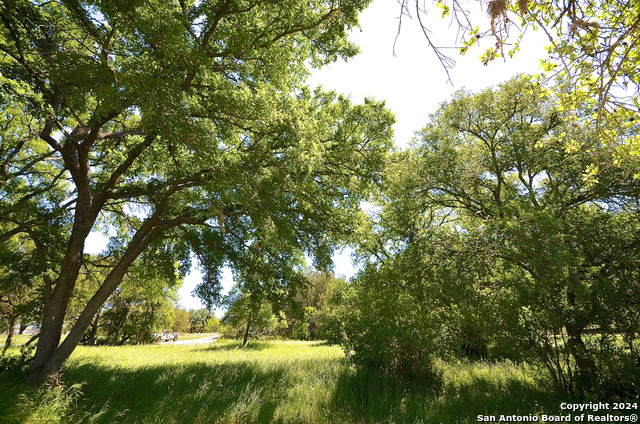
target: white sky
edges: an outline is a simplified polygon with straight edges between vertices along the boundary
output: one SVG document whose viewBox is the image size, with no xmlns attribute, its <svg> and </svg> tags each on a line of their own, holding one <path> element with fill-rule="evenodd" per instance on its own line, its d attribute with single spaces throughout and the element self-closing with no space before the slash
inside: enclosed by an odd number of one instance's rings
<svg viewBox="0 0 640 424">
<path fill-rule="evenodd" d="M 458 63 L 450 73 L 453 85 L 447 83 L 446 73 L 430 48 L 415 19 L 403 18 L 401 33 L 395 45 L 395 58 L 393 52 L 393 46 L 398 30 L 399 4 L 393 0 L 376 0 L 360 17 L 360 27 L 352 32 L 350 39 L 360 46 L 361 54 L 347 62 L 341 61 L 314 71 L 308 84 L 313 87 L 321 84 L 325 90 L 333 90 L 350 95 L 353 103 L 361 103 L 366 95 L 386 102 L 386 106 L 394 112 L 397 122 L 394 128 L 396 146 L 405 147 L 415 133 L 427 123 L 428 115 L 436 111 L 440 103 L 448 99 L 455 90 L 462 88 L 477 91 L 500 83 L 519 73 L 537 73 L 540 61 L 546 54 L 544 46 L 548 44 L 546 37 L 537 33 L 528 33 L 521 44 L 521 51 L 512 59 L 497 59 L 485 67 L 478 58 L 491 43 L 488 39 L 479 47 L 471 48 L 465 56 L 460 56 L 456 50 L 449 50 L 452 58 Z M 443 46 L 454 45 L 456 31 L 448 19 L 441 19 L 441 10 L 430 6 L 431 2 L 427 0 L 426 4 L 432 8 L 427 25 L 434 30 L 430 35 L 435 43 Z M 182 306 L 188 309 L 195 309 L 203 307 L 199 299 L 191 297 L 191 293 L 202 277 L 195 266 L 185 280 L 179 293 Z M 351 263 L 349 249 L 334 257 L 335 273 L 348 278 L 356 273 Z M 87 242 L 87 252 L 101 251 L 102 247 L 97 237 L 90 236 Z M 227 270 L 223 275 L 224 290 L 230 289 L 232 282 L 231 272 Z M 479 14 L 480 19 L 485 22 L 484 16 Z M 470 7 L 478 3 L 473 0 Z"/>
</svg>

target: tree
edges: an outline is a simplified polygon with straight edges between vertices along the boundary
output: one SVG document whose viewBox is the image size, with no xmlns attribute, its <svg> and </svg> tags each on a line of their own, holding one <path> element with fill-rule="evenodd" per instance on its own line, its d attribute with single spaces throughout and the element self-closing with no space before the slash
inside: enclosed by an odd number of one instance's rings
<svg viewBox="0 0 640 424">
<path fill-rule="evenodd" d="M 33 378 L 40 378 L 61 368 L 106 300 L 119 286 L 130 266 L 149 249 L 165 252 L 181 262 L 180 274 L 187 271 L 190 249 L 196 253 L 207 277 L 197 292 L 212 301 L 219 298 L 218 270 L 226 263 L 239 271 L 247 266 L 246 251 L 260 247 L 263 255 L 282 258 L 277 265 L 289 266 L 288 258 L 307 252 L 325 266 L 336 241 L 353 227 L 351 214 L 376 178 L 390 143 L 392 116 L 381 103 L 369 100 L 358 107 L 332 93 L 310 92 L 303 84 L 309 62 L 315 66 L 357 53 L 357 48 L 346 41 L 346 29 L 357 24 L 357 14 L 369 3 L 365 0 L 272 3 L 256 1 L 101 2 L 36 2 L 14 0 L 3 3 L 0 9 L 0 81 L 4 95 L 3 118 L 6 122 L 27 121 L 9 132 L 1 151 L 7 196 L 0 220 L 13 224 L 2 236 L 3 240 L 16 233 L 27 233 L 45 254 L 41 262 L 45 271 L 44 308 L 40 340 L 31 366 Z M 67 337 L 60 343 L 65 313 L 84 260 L 84 244 L 90 232 L 99 229 L 116 232 L 104 256 L 112 258 L 108 273 L 82 311 Z M 60 248 L 51 252 L 44 236 L 51 222 L 58 222 Z"/>
<path fill-rule="evenodd" d="M 330 338 L 333 342 L 339 337 L 341 321 L 335 310 L 341 306 L 334 301 L 334 297 L 345 287 L 346 282 L 333 276 L 331 272 L 324 272 L 308 266 L 303 272 L 304 283 L 296 288 L 296 292 L 290 297 L 290 301 L 284 305 L 289 330 L 287 335 L 295 339 L 314 340 Z"/>
<path fill-rule="evenodd" d="M 251 334 L 255 336 L 274 335 L 277 330 L 287 326 L 284 316 L 275 311 L 271 303 L 268 299 L 261 297 L 264 295 L 259 292 L 248 292 L 246 286 L 243 292 L 240 286 L 236 284 L 225 299 L 227 310 L 222 320 L 224 325 L 226 334 L 232 337 L 243 339 L 243 347 L 246 345 Z"/>
<path fill-rule="evenodd" d="M 177 292 L 182 282 L 173 266 L 166 267 L 163 262 L 172 258 L 152 250 L 143 255 L 130 266 L 120 285 L 109 297 L 92 319 L 88 331 L 84 333 L 80 343 L 90 345 L 104 344 L 115 345 L 148 343 L 155 340 L 154 333 L 173 326 L 175 317 L 173 304 L 177 299 Z M 111 259 L 87 255 L 75 286 L 66 314 L 65 329 L 71 330 L 84 310 L 86 304 L 100 286 L 110 268 Z"/>
<path fill-rule="evenodd" d="M 190 310 L 189 313 L 190 317 L 189 320 L 190 327 L 189 328 L 189 332 L 194 333 L 202 333 L 210 316 L 210 312 L 204 308 L 194 310 Z"/>
<path fill-rule="evenodd" d="M 42 309 L 42 297 L 38 290 L 43 287 L 41 271 L 33 244 L 30 239 L 22 234 L 18 233 L 7 238 L 0 246 L 0 315 L 6 324 L 7 336 L 3 353 L 11 346 L 16 325 L 20 324 L 20 334 L 30 325 L 37 323 L 39 314 Z"/>
<path fill-rule="evenodd" d="M 485 65 L 498 58 L 513 57 L 520 48 L 520 41 L 531 29 L 544 31 L 549 40 L 548 57 L 545 61 L 543 79 L 558 77 L 564 82 L 560 87 L 562 95 L 556 97 L 559 107 L 569 111 L 588 104 L 592 113 L 582 117 L 586 124 L 594 126 L 600 134 L 612 144 L 621 144 L 619 133 L 623 132 L 637 120 L 640 103 L 640 5 L 637 1 L 595 0 L 554 0 L 550 1 L 532 0 L 493 0 L 486 2 L 486 17 L 469 12 L 468 3 L 457 0 L 437 0 L 435 6 L 442 9 L 442 17 L 450 19 L 456 28 L 459 53 L 464 54 L 484 39 L 491 45 L 480 58 Z M 426 24 L 427 9 L 422 1 L 401 0 L 401 17 L 417 17 L 431 46 L 446 70 L 455 65 L 455 60 L 433 41 Z M 638 157 L 638 142 L 637 137 L 626 137 L 617 155 Z M 598 165 L 605 167 L 607 161 L 601 160 Z"/>
<path fill-rule="evenodd" d="M 638 328 L 628 320 L 640 313 L 637 277 L 640 237 L 637 209 L 640 185 L 628 176 L 629 168 L 613 162 L 596 186 L 587 183 L 582 172 L 592 157 L 587 151 L 571 148 L 571 139 L 588 140 L 603 155 L 611 154 L 612 146 L 597 142 L 597 132 L 566 120 L 543 89 L 522 75 L 499 86 L 476 94 L 459 91 L 434 114 L 412 148 L 400 154 L 388 169 L 380 219 L 375 225 L 361 253 L 372 260 L 366 272 L 360 277 L 362 305 L 382 305 L 367 312 L 378 321 L 386 319 L 385 298 L 398 299 L 389 306 L 392 311 L 413 310 L 402 319 L 411 323 L 399 328 L 408 331 L 420 310 L 426 310 L 420 318 L 433 324 L 436 334 L 457 335 L 463 346 L 481 348 L 488 335 L 498 345 L 513 347 L 518 358 L 540 361 L 559 388 L 572 393 L 588 390 L 632 391 L 640 376 L 633 369 L 638 350 Z M 387 357 L 412 350 L 401 343 Z M 396 337 L 413 348 L 417 345 L 399 331 Z M 371 341 L 363 340 L 364 353 L 373 355 Z M 428 345 L 429 338 L 417 333 L 416 339 Z M 626 347 L 617 341 L 620 334 L 625 334 Z M 365 306 L 354 308 L 361 317 Z M 385 325 L 397 325 L 392 318 Z"/>
<path fill-rule="evenodd" d="M 508 264 L 525 273 L 519 283 L 513 280 L 507 286 L 516 300 L 507 310 L 515 311 L 518 321 L 503 320 L 504 324 L 517 322 L 521 329 L 512 333 L 523 335 L 521 348 L 533 351 L 547 366 L 557 385 L 567 391 L 589 388 L 597 380 L 607 379 L 603 354 L 586 336 L 588 329 L 598 328 L 602 342 L 623 329 L 598 313 L 601 307 L 612 308 L 615 303 L 604 306 L 598 293 L 606 286 L 617 285 L 627 278 L 633 266 L 629 261 L 619 268 L 616 257 L 636 245 L 637 224 L 634 211 L 639 192 L 637 183 L 625 177 L 629 170 L 612 164 L 594 188 L 585 182 L 582 172 L 592 158 L 586 151 L 571 149 L 571 139 L 585 140 L 597 148 L 599 154 L 606 155 L 613 149 L 598 142 L 597 132 L 566 121 L 540 88 L 533 87 L 529 78 L 518 78 L 501 86 L 499 90 L 487 90 L 476 95 L 460 92 L 434 116 L 421 135 L 420 158 L 422 171 L 413 190 L 419 189 L 426 204 L 452 210 L 457 215 L 456 224 L 474 235 L 478 248 L 491 253 L 498 263 Z M 623 298 L 621 288 L 610 290 Z M 556 337 L 562 338 L 564 342 L 556 345 Z M 636 306 L 629 305 L 629 312 L 636 310 Z"/>
<path fill-rule="evenodd" d="M 439 213 L 429 210 L 415 195 L 400 184 L 401 174 L 408 179 L 416 172 L 415 163 L 407 159 L 416 152 L 401 152 L 389 171 L 386 189 L 383 193 L 380 212 L 359 251 L 360 258 L 367 259 L 364 268 L 350 284 L 349 290 L 343 295 L 343 329 L 345 336 L 340 341 L 352 362 L 358 366 L 397 376 L 413 378 L 423 382 L 435 383 L 439 380 L 432 363 L 436 357 L 488 358 L 490 316 L 487 312 L 494 309 L 495 301 L 487 289 L 495 278 L 490 256 L 470 243 L 469 235 L 451 228 L 447 213 Z"/>
<path fill-rule="evenodd" d="M 172 327 L 171 327 L 173 331 L 179 332 L 181 333 L 185 333 L 189 332 L 190 328 L 190 320 L 191 316 L 190 312 L 186 310 L 181 307 L 176 307 L 174 311 L 174 318 Z"/>
</svg>

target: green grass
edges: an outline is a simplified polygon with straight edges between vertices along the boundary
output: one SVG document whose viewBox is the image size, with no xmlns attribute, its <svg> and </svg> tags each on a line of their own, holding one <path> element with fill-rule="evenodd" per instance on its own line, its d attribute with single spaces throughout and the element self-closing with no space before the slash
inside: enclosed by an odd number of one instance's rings
<svg viewBox="0 0 640 424">
<path fill-rule="evenodd" d="M 19 346 L 20 346 L 27 342 L 32 336 L 33 335 L 29 335 L 21 334 L 23 335 L 14 334 L 12 340 L 12 345 Z M 6 334 L 2 334 L 1 336 L 0 334 L 0 348 L 4 347 L 4 345 L 6 341 L 7 336 Z"/>
<path fill-rule="evenodd" d="M 390 379 L 352 369 L 340 348 L 319 343 L 284 341 L 250 342 L 244 350 L 238 342 L 221 340 L 211 345 L 162 345 L 107 347 L 78 347 L 64 371 L 65 388 L 32 389 L 21 380 L 0 373 L 0 421 L 10 423 L 60 422 L 65 423 L 248 423 L 475 423 L 477 415 L 556 413 L 561 401 L 537 385 L 531 370 L 511 363 L 492 364 L 464 362 L 436 364 L 442 375 L 442 382 L 435 386 Z"/>
</svg>

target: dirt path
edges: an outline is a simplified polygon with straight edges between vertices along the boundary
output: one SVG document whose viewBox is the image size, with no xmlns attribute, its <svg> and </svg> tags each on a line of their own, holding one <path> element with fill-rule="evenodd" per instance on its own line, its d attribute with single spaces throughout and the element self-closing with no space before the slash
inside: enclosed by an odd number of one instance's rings
<svg viewBox="0 0 640 424">
<path fill-rule="evenodd" d="M 219 334 L 214 334 L 214 335 L 202 338 L 193 339 L 185 340 L 180 340 L 173 342 L 174 341 L 168 342 L 160 342 L 163 344 L 184 345 L 195 344 L 206 344 L 211 343 L 215 341 L 221 337 L 221 335 Z"/>
</svg>

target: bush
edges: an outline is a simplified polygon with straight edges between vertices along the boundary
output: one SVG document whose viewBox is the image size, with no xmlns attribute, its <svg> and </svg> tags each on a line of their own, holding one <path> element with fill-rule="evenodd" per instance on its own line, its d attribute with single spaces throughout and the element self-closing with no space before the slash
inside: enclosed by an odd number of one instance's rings
<svg viewBox="0 0 640 424">
<path fill-rule="evenodd" d="M 35 350 L 35 345 L 30 345 L 21 347 L 19 355 L 10 354 L 5 352 L 0 358 L 0 373 L 20 378 L 26 378 L 30 364 L 31 364 Z"/>
<path fill-rule="evenodd" d="M 223 328 L 223 326 L 221 322 L 217 317 L 213 316 L 211 316 L 206 322 L 204 328 L 204 332 L 207 333 L 214 333 L 221 332 Z"/>
<path fill-rule="evenodd" d="M 345 321 L 346 340 L 343 344 L 346 354 L 356 366 L 394 376 L 399 376 L 429 384 L 438 379 L 434 370 L 433 361 L 435 354 L 438 350 L 438 334 L 440 327 L 425 304 L 421 306 L 407 289 L 407 281 L 396 280 L 397 276 L 389 268 L 375 269 L 371 268 L 364 271 L 354 283 L 354 289 L 347 301 L 347 308 L 350 312 Z"/>
</svg>

